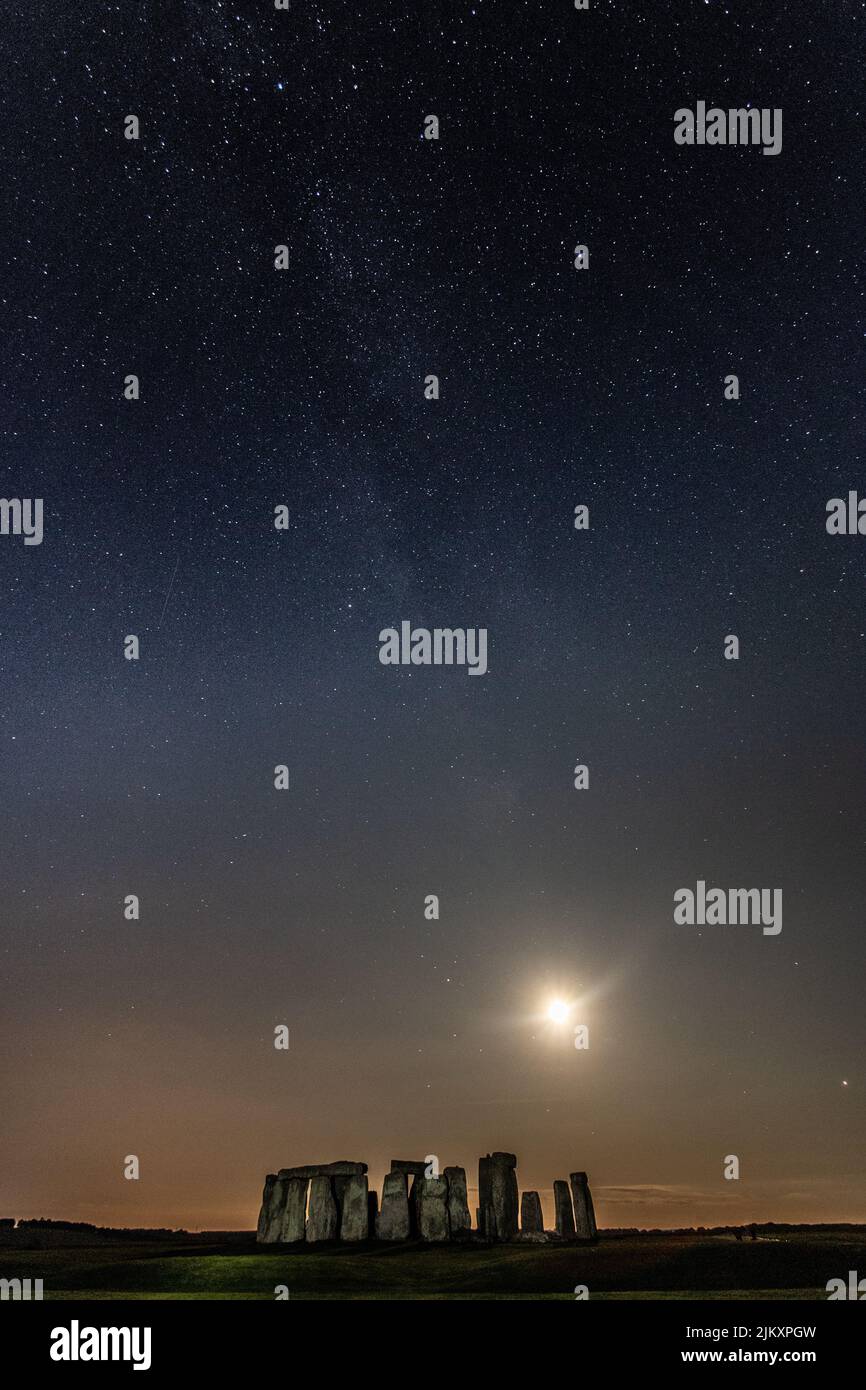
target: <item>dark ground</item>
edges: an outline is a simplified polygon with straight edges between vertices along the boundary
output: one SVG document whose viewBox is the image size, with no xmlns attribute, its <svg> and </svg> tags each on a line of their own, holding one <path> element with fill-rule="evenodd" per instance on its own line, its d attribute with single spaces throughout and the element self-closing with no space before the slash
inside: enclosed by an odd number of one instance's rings
<svg viewBox="0 0 866 1390">
<path fill-rule="evenodd" d="M 125 1241 L 96 1236 L 86 1245 L 65 1244 L 66 1232 L 48 1249 L 48 1233 L 7 1235 L 0 1250 L 0 1277 L 42 1278 L 47 1299 L 274 1299 L 276 1286 L 285 1285 L 292 1299 L 572 1299 L 576 1285 L 587 1284 L 590 1298 L 761 1298 L 826 1299 L 826 1281 L 866 1268 L 866 1227 L 780 1229 L 740 1243 L 728 1234 L 648 1233 L 602 1239 L 596 1247 L 542 1246 L 339 1246 L 313 1250 L 262 1250 L 247 1235 L 178 1235 L 155 1240 Z"/>
</svg>

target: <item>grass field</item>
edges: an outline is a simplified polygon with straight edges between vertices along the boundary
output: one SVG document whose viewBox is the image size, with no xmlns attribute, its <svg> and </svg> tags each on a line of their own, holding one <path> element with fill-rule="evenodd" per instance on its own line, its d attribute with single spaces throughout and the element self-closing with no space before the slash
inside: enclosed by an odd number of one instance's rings
<svg viewBox="0 0 866 1390">
<path fill-rule="evenodd" d="M 184 1240 L 34 1249 L 0 1248 L 0 1277 L 43 1278 L 45 1299 L 169 1299 L 274 1300 L 276 1285 L 286 1285 L 291 1299 L 397 1300 L 573 1300 L 575 1285 L 588 1285 L 590 1299 L 826 1299 L 826 1281 L 858 1268 L 866 1275 L 866 1230 L 820 1231 L 763 1236 L 755 1242 L 703 1235 L 649 1235 L 603 1240 L 595 1248 L 551 1246 L 348 1247 L 292 1252 L 261 1250 L 246 1241 L 214 1246 Z"/>
</svg>

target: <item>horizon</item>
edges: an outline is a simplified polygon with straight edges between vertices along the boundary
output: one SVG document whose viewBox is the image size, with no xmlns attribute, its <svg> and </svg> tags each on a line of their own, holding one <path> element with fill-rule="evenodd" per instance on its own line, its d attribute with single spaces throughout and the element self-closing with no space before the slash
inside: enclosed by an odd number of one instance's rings
<svg viewBox="0 0 866 1390">
<path fill-rule="evenodd" d="M 769 1198 L 746 1194 L 737 1200 L 722 1204 L 708 1194 L 703 1217 L 688 1219 L 683 1213 L 683 1203 L 690 1200 L 688 1193 L 671 1193 L 669 1198 L 647 1195 L 645 1186 L 635 1185 L 633 1189 L 616 1187 L 617 1196 L 612 1198 L 607 1187 L 593 1182 L 590 1172 L 590 1183 L 600 1231 L 636 1229 L 640 1231 L 679 1230 L 776 1225 L 809 1226 L 866 1225 L 866 1209 L 862 1215 L 842 1215 L 830 1204 L 819 1214 L 794 1216 L 800 1205 L 784 1207 L 787 1215 L 767 1215 Z M 116 1212 L 115 1219 L 101 1219 L 98 1211 L 86 1216 L 44 1211 L 35 1216 L 19 1215 L 16 1220 L 80 1221 L 107 1229 L 163 1229 L 205 1233 L 209 1230 L 235 1232 L 255 1231 L 265 1173 L 249 1208 L 249 1220 L 244 1219 L 241 1207 L 227 1207 L 224 1221 L 215 1214 L 209 1221 L 200 1223 L 177 1219 L 183 1214 L 180 1208 L 163 1216 L 147 1208 Z M 540 1194 L 546 1229 L 554 1229 L 552 1181 L 548 1187 L 523 1182 L 518 1160 L 518 1191 L 537 1190 Z M 388 1169 L 387 1164 L 377 1172 L 369 1170 L 370 1189 L 381 1195 L 383 1178 Z M 477 1182 L 466 1181 L 474 1231 Z M 633 1211 L 635 1206 L 643 1207 L 640 1219 L 627 1220 L 622 1214 L 623 1206 Z M 657 1214 L 658 1220 L 652 1220 L 647 1211 Z M 567 1171 L 557 1175 L 568 1178 Z"/>
</svg>

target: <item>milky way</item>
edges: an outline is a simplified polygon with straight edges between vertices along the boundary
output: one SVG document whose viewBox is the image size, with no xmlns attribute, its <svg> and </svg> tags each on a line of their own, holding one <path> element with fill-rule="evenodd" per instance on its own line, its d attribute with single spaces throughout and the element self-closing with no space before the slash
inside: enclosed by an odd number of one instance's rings
<svg viewBox="0 0 866 1390">
<path fill-rule="evenodd" d="M 33 2 L 3 24 L 2 171 L 9 217 L 2 277 L 2 496 L 45 500 L 42 544 L 0 535 L 4 1044 L 9 1070 L 2 1164 L 9 1215 L 190 1226 L 252 1226 L 265 1172 L 300 1162 L 363 1158 L 375 1182 L 395 1152 L 466 1165 L 497 1147 L 519 1154 L 521 1186 L 543 1189 L 575 1167 L 590 1172 L 601 1225 L 703 1224 L 725 1219 L 866 1220 L 862 1151 L 864 537 L 827 534 L 826 502 L 860 487 L 863 377 L 861 9 L 789 4 L 431 4 L 121 4 Z M 673 893 L 697 883 L 784 891 L 784 929 L 675 924 Z M 782 150 L 675 144 L 674 112 L 698 104 L 784 110 Z M 379 661 L 381 631 L 487 630 L 486 672 Z M 576 1000 L 591 1046 L 581 1052 L 539 1019 L 553 996 Z M 742 1181 L 723 1181 L 723 1158 L 740 1155 Z M 124 1155 L 140 1156 L 141 1181 L 123 1180 Z"/>
</svg>

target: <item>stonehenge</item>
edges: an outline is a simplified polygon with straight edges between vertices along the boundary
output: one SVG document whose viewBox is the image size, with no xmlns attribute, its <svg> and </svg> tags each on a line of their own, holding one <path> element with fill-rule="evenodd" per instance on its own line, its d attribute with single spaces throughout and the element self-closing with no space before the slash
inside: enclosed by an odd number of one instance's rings
<svg viewBox="0 0 866 1390">
<path fill-rule="evenodd" d="M 367 1164 L 345 1160 L 280 1169 L 266 1176 L 256 1234 L 257 1242 L 263 1246 L 333 1243 L 361 1245 L 372 1240 L 392 1243 L 418 1241 L 432 1245 L 460 1241 L 492 1243 L 563 1241 L 589 1243 L 599 1239 L 587 1173 L 579 1170 L 553 1182 L 554 1229 L 545 1231 L 541 1194 L 535 1190 L 519 1192 L 516 1154 L 496 1150 L 479 1158 L 476 1221 L 472 1229 L 466 1169 L 454 1165 L 439 1173 L 425 1160 L 392 1160 L 379 1195 L 369 1187 Z"/>
</svg>

